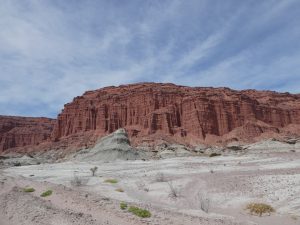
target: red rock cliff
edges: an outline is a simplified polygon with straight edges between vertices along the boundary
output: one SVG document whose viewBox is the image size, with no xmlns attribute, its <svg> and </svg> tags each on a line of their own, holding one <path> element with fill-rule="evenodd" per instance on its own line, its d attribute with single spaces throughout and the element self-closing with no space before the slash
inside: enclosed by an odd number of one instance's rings
<svg viewBox="0 0 300 225">
<path fill-rule="evenodd" d="M 253 90 L 237 91 L 226 88 L 196 88 L 181 86 L 177 86 L 173 84 L 141 83 L 142 84 L 125 85 L 117 87 L 108 87 L 93 91 L 88 91 L 82 96 L 74 98 L 73 102 L 66 104 L 62 112 L 58 116 L 52 135 L 54 141 L 72 135 L 92 133 L 102 136 L 122 127 L 127 129 L 134 143 L 139 143 L 147 139 L 167 137 L 171 139 L 188 143 L 201 142 L 213 143 L 217 141 L 221 143 L 223 136 L 228 140 L 243 140 L 252 139 L 264 133 L 279 133 L 291 126 L 300 127 L 300 96 L 287 93 L 279 93 L 268 91 L 257 91 Z"/>
<path fill-rule="evenodd" d="M 8 149 L 32 145 L 37 145 L 42 142 L 49 139 L 54 126 L 55 120 L 46 118 L 36 118 L 24 117 L 4 116 L 0 116 L 0 153 Z"/>
</svg>

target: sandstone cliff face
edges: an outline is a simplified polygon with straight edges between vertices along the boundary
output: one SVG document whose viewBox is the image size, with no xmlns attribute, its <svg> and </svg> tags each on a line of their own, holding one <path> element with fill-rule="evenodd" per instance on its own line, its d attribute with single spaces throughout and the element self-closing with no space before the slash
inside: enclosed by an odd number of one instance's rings
<svg viewBox="0 0 300 225">
<path fill-rule="evenodd" d="M 300 126 L 300 96 L 292 94 L 250 90 L 242 91 L 236 91 L 226 88 L 194 88 L 182 86 L 177 86 L 173 84 L 141 83 L 142 84 L 125 85 L 117 87 L 109 87 L 93 91 L 88 91 L 82 96 L 74 98 L 73 102 L 66 104 L 62 112 L 58 116 L 51 138 L 56 141 L 77 134 L 93 134 L 97 136 L 103 136 L 120 128 L 125 128 L 128 132 L 132 142 L 136 144 L 158 138 L 168 138 L 172 140 L 191 144 L 196 143 L 213 143 L 233 140 L 242 140 L 251 142 L 254 138 L 266 133 L 274 134 L 286 131 L 286 127 L 293 125 L 297 127 Z"/>
<path fill-rule="evenodd" d="M 32 145 L 37 145 L 49 139 L 54 126 L 55 120 L 46 118 L 38 118 L 22 117 L 4 116 L 0 116 L 0 153 L 8 149 L 27 146 Z"/>
</svg>

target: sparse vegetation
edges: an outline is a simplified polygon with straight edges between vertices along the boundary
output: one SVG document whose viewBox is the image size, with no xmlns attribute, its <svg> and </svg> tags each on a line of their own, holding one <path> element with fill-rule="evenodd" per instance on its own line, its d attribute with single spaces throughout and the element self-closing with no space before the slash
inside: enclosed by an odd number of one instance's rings
<svg viewBox="0 0 300 225">
<path fill-rule="evenodd" d="M 147 218 L 151 217 L 151 214 L 148 210 L 140 208 L 134 206 L 130 206 L 128 210 L 129 212 L 133 213 L 133 214 L 143 218 Z"/>
<path fill-rule="evenodd" d="M 178 198 L 180 194 L 179 191 L 179 189 L 174 187 L 173 183 L 172 182 L 168 182 L 168 184 L 170 191 L 169 196 L 172 198 Z"/>
<path fill-rule="evenodd" d="M 103 182 L 114 184 L 118 183 L 118 180 L 114 179 L 107 179 Z"/>
<path fill-rule="evenodd" d="M 48 190 L 44 192 L 41 194 L 41 197 L 46 197 L 52 195 L 53 191 L 52 190 Z"/>
<path fill-rule="evenodd" d="M 221 154 L 219 153 L 212 153 L 208 156 L 211 157 L 221 156 Z"/>
<path fill-rule="evenodd" d="M 247 205 L 246 209 L 249 210 L 251 214 L 255 214 L 261 216 L 262 216 L 262 214 L 268 213 L 270 216 L 270 213 L 275 211 L 273 207 L 267 204 L 263 203 L 251 203 Z"/>
<path fill-rule="evenodd" d="M 90 169 L 91 173 L 92 171 L 92 176 L 95 176 L 96 172 L 98 169 L 98 167 L 96 166 L 91 168 Z"/>
<path fill-rule="evenodd" d="M 74 174 L 74 177 L 70 182 L 72 186 L 76 186 L 77 187 L 85 185 L 88 183 L 89 179 L 87 178 L 80 177 Z"/>
<path fill-rule="evenodd" d="M 116 191 L 119 192 L 123 192 L 125 191 L 121 188 L 117 188 Z"/>
<path fill-rule="evenodd" d="M 106 197 L 102 197 L 101 199 L 105 201 L 110 201 L 110 198 Z"/>
<path fill-rule="evenodd" d="M 198 193 L 197 198 L 197 199 L 199 202 L 199 203 L 201 210 L 207 213 L 208 213 L 210 206 L 210 200 L 208 196 L 206 194 L 206 196 L 202 194 Z"/>
<path fill-rule="evenodd" d="M 149 188 L 147 187 L 146 186 L 143 190 L 146 192 L 149 192 Z"/>
<path fill-rule="evenodd" d="M 166 182 L 167 180 L 164 174 L 165 173 L 160 172 L 156 174 L 155 179 L 156 182 Z"/>
<path fill-rule="evenodd" d="M 298 220 L 298 217 L 295 215 L 291 215 L 291 218 L 294 220 Z"/>
<path fill-rule="evenodd" d="M 34 192 L 35 190 L 35 189 L 30 187 L 28 188 L 24 188 L 23 191 L 26 192 Z"/>
<path fill-rule="evenodd" d="M 123 202 L 120 203 L 120 208 L 123 210 L 127 209 L 128 206 L 127 203 Z"/>
<path fill-rule="evenodd" d="M 141 190 L 146 191 L 144 192 L 149 192 L 149 188 L 147 188 L 145 183 L 141 180 L 141 182 L 140 180 L 137 184 L 138 189 Z"/>
</svg>

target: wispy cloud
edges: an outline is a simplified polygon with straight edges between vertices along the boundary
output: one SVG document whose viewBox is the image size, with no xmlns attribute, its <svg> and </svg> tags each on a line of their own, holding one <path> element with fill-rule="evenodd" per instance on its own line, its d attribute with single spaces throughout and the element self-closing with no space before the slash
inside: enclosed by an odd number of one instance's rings
<svg viewBox="0 0 300 225">
<path fill-rule="evenodd" d="M 237 89 L 254 88 L 282 91 L 299 92 L 300 72 L 300 32 L 299 28 L 300 14 L 300 3 L 296 0 L 275 1 L 271 0 L 259 2 L 250 0 L 246 1 L 201 1 L 195 0 L 181 1 L 72 1 L 2 0 L 0 6 L 0 114 L 43 116 L 55 117 L 66 102 L 88 90 L 105 86 L 144 81 L 168 82 L 196 86 L 226 86 Z"/>
</svg>

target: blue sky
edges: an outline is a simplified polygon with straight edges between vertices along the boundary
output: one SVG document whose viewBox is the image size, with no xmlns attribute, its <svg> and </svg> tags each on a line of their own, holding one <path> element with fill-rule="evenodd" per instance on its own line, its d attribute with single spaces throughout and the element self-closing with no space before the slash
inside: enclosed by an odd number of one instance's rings
<svg viewBox="0 0 300 225">
<path fill-rule="evenodd" d="M 231 0 L 175 0 L 171 1 L 165 0 L 109 0 L 105 1 L 79 0 L 18 0 L 1 0 L 0 13 L 0 114 L 7 115 L 40 116 L 56 117 L 66 103 L 85 91 L 111 85 L 115 85 L 146 81 L 163 82 L 170 82 L 183 85 L 198 86 L 229 87 L 235 89 L 267 89 L 283 92 L 300 93 L 300 0 L 294 0 Z"/>
</svg>

